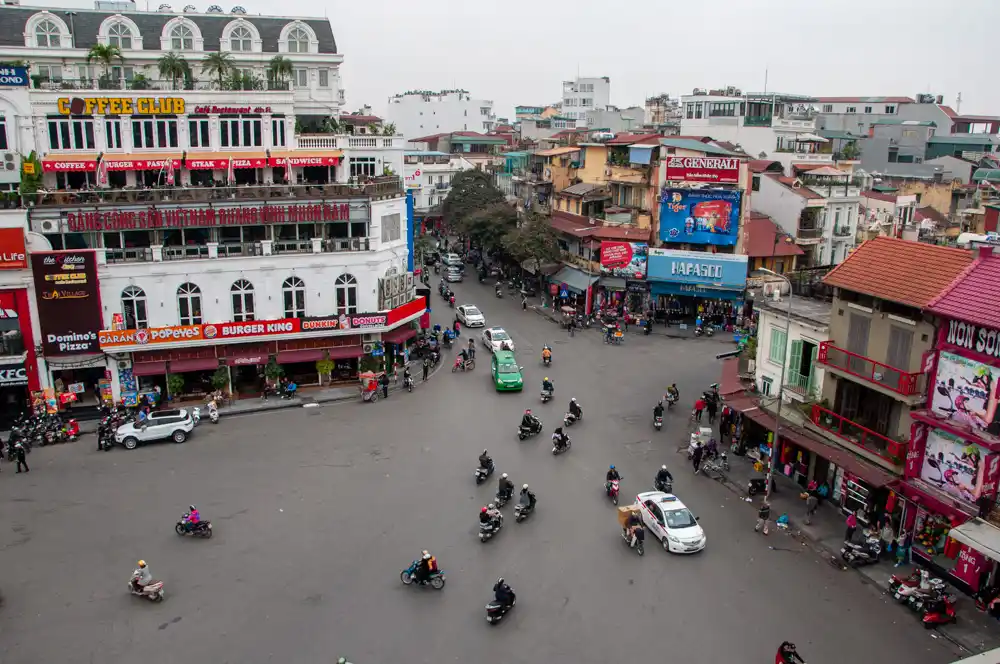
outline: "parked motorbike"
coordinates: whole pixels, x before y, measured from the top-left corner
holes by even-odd
[[[128,587],[130,594],[146,598],[154,602],[162,601],[164,597],[164,585],[162,581],[153,580],[148,584],[137,589],[133,583],[133,579],[139,578],[139,570],[135,570],[129,580]]]
[[[196,427],[200,424],[201,416],[200,407],[193,407],[191,410],[192,419]]]
[[[475,473],[476,483],[479,484],[483,483],[495,470],[495,464],[491,460],[487,467],[476,467]]]
[[[888,587],[890,593],[894,594],[902,587],[915,587],[919,586],[921,579],[921,570],[917,569],[907,576],[892,575],[889,580]],[[898,595],[895,599],[899,599]]]
[[[766,478],[751,478],[748,483],[748,495],[751,497],[759,493],[766,493],[767,487],[767,482]],[[776,487],[772,477],[771,488],[772,493],[776,492]]]
[[[512,597],[510,605],[506,605],[493,601],[486,605],[486,619],[489,624],[494,625],[498,624],[503,618],[514,606],[516,602],[516,596],[512,591]]]
[[[210,420],[212,424],[218,424],[220,417],[219,412],[217,407],[214,408],[210,406],[209,409],[209,414]]]
[[[927,607],[942,597],[946,594],[944,588],[935,586],[934,588],[926,590],[918,590],[912,593],[907,600],[907,606],[918,613],[923,613],[926,607]]]
[[[522,441],[532,435],[539,434],[542,430],[542,426],[541,421],[536,418],[530,427],[527,427],[522,424],[519,425],[518,430],[518,438]]]
[[[542,390],[540,394],[540,399],[543,404],[549,402],[553,397],[553,390]]]
[[[606,494],[617,507],[618,504],[619,494],[619,490],[620,480],[612,480],[608,483],[606,483]]]
[[[869,536],[863,544],[854,544],[849,542],[845,542],[841,552],[842,559],[849,565],[853,567],[858,567],[867,565],[877,563],[881,552],[881,544],[878,536]]]
[[[491,539],[502,529],[503,523],[503,517],[500,513],[495,519],[487,523],[481,523],[480,526],[479,538],[481,542],[485,542]]]
[[[423,582],[417,583],[415,577],[416,571],[421,561],[416,559],[408,568],[401,572],[400,577],[401,582],[405,585],[414,585],[418,586],[429,585],[436,590],[440,590],[444,587],[446,580],[442,570],[432,571],[427,581]]]
[[[463,372],[466,371],[472,371],[475,367],[475,361],[473,358],[469,358],[462,362],[461,357],[457,357],[453,365],[452,370],[453,373],[457,372],[460,368]]]
[[[631,534],[627,528],[622,528],[622,538],[629,547],[634,549],[639,556],[644,555],[644,530],[640,528],[637,532],[636,543],[633,546]]]
[[[498,285],[495,290],[495,297],[501,299],[503,298],[503,290]]]
[[[185,513],[175,526],[175,531],[179,536],[190,535],[207,539],[212,537],[213,529],[211,522],[205,520],[201,520],[197,523],[193,524],[189,523],[190,513]]]
[[[699,325],[695,328],[694,332],[694,336],[697,337],[701,337],[704,333],[703,327]]]
[[[954,623],[957,619],[955,609],[955,596],[947,594],[941,594],[938,598],[928,603],[927,607],[922,618],[922,622],[928,630],[938,625]]]
[[[924,598],[933,597],[943,592],[945,588],[945,582],[941,579],[934,577],[930,577],[929,573],[925,570],[918,570],[916,573],[918,579],[916,583],[912,584],[902,584],[896,588],[893,594],[894,598],[898,601],[906,603],[910,602],[911,598]]]

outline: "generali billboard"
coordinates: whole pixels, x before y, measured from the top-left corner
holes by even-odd
[[[734,184],[739,182],[740,159],[736,157],[684,156],[671,155],[666,160],[666,180],[671,181],[705,182],[709,183]]]

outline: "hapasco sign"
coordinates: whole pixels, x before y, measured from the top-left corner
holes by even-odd
[[[108,232],[134,230],[251,225],[281,223],[347,221],[350,217],[350,206],[346,203],[334,204],[264,204],[248,206],[162,209],[150,208],[142,210],[105,210],[70,212],[65,213],[69,232]]]
[[[957,320],[951,320],[947,328],[942,328],[943,341],[950,345],[980,353],[995,358],[1000,358],[1000,330],[975,325]]]
[[[736,157],[717,157],[669,156],[666,162],[666,181],[679,181],[737,184],[739,180],[740,159]]]
[[[114,97],[89,97],[87,98],[58,98],[57,103],[58,112],[63,115],[81,115],[85,116],[96,115],[185,115],[185,102],[184,98],[166,97],[140,97],[136,98]]]
[[[746,255],[660,249],[649,249],[648,279],[654,283],[654,290],[663,290],[655,282],[695,286],[702,289],[715,289],[741,291],[745,288],[748,259]],[[677,292],[695,292],[681,288]]]

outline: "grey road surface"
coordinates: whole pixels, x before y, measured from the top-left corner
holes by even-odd
[[[4,506],[0,539],[0,660],[6,664],[212,662],[332,662],[343,653],[356,664],[659,662],[764,664],[783,639],[794,639],[810,664],[851,661],[944,664],[958,658],[951,645],[926,633],[914,616],[887,602],[855,574],[835,569],[814,553],[784,537],[754,535],[752,509],[714,481],[691,475],[674,451],[687,432],[687,406],[694,393],[719,378],[714,353],[730,348],[722,339],[679,341],[630,335],[623,347],[606,347],[592,331],[570,339],[552,324],[474,282],[458,285],[459,301],[479,303],[491,325],[504,325],[515,339],[528,386],[522,394],[495,394],[484,360],[472,374],[439,373],[413,394],[400,393],[376,404],[348,404],[222,419],[219,425],[202,424],[189,442],[98,453],[92,440],[33,452],[30,474],[16,476],[6,463],[0,473],[0,500]],[[621,470],[623,499],[649,487],[655,470],[664,461],[676,472],[675,492],[699,515],[709,538],[707,550],[691,557],[668,556],[651,542],[641,559],[621,542],[613,507],[603,495],[603,475],[611,462]],[[495,477],[479,488],[472,479],[477,455],[485,446],[517,485],[528,481],[540,499],[537,513],[522,525],[508,518],[505,530],[485,545],[477,539],[477,512],[495,492]],[[425,547],[435,552],[449,580],[443,592],[401,586],[398,573]],[[126,593],[127,577],[140,557],[166,582],[167,600],[156,606]],[[574,395],[585,407],[585,421],[569,430],[575,446],[567,455],[552,457],[548,437]],[[498,575],[504,575],[518,593],[518,605],[502,625],[490,628],[483,616]],[[172,525],[192,501],[215,526],[215,538],[205,541],[175,536]],[[651,426],[651,407],[671,380],[679,383],[683,404],[657,433]],[[557,399],[543,407],[538,401],[541,345],[552,342]],[[525,407],[533,408],[546,425],[544,436],[519,443],[514,430]],[[435,320],[446,323],[453,313],[434,295]]]

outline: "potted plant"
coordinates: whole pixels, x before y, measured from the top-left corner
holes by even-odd
[[[145,75],[141,74],[136,74],[133,78],[130,83],[130,90],[148,90],[150,86],[150,81]]]
[[[224,366],[220,366],[214,373],[210,379],[212,385],[215,390],[226,391],[229,385],[229,381],[230,377],[228,368]]]
[[[172,399],[181,395],[183,392],[185,385],[185,380],[183,376],[179,374],[167,374],[167,387],[168,397]]]
[[[331,359],[325,358],[316,362],[316,367],[319,377],[321,385],[327,385],[331,380],[331,374],[335,367],[335,364]]]
[[[284,369],[276,362],[275,358],[271,357],[265,366],[264,371],[265,376],[269,382],[275,382],[284,375]]]

